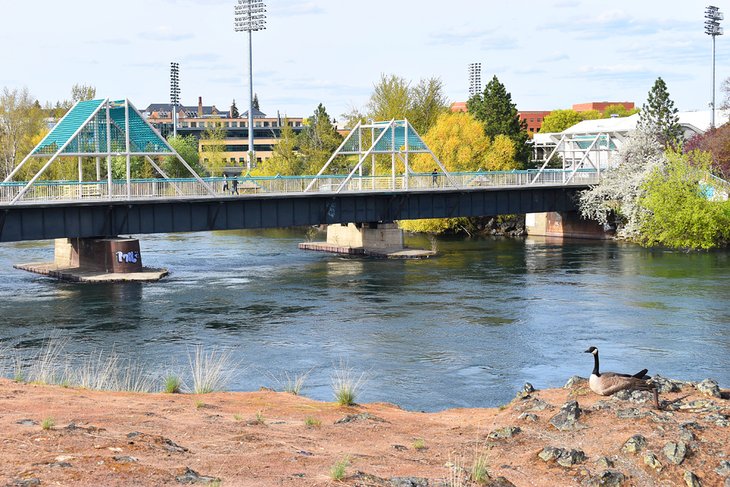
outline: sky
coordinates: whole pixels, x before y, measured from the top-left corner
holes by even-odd
[[[320,102],[335,119],[354,108],[364,110],[374,85],[383,74],[396,74],[415,84],[422,78],[440,77],[449,101],[465,101],[468,96],[468,64],[481,61],[483,85],[495,74],[511,94],[519,110],[550,110],[592,101],[634,101],[640,107],[657,77],[665,79],[672,99],[680,110],[706,110],[711,99],[711,38],[704,33],[704,3],[693,0],[539,0],[512,2],[497,0],[374,0],[366,1],[316,0],[312,1],[266,0],[268,15],[267,29],[253,33],[254,88],[262,111],[269,115],[310,116]],[[31,1],[0,0],[0,46],[0,87],[26,88],[41,102],[69,99],[73,83],[95,85],[98,97],[128,98],[141,110],[151,103],[169,103],[169,62],[180,62],[181,103],[195,106],[200,95],[205,103],[226,111],[234,98],[241,112],[246,110],[248,91],[248,34],[233,31],[233,9],[238,0],[43,0]],[[717,85],[730,76],[730,35],[717,37]],[[713,3],[730,16],[730,0]],[[718,106],[722,97],[718,88]]]

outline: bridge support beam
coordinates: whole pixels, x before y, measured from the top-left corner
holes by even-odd
[[[527,213],[525,221],[525,227],[529,236],[541,236],[603,240],[612,238],[612,234],[606,231],[602,225],[595,221],[583,219],[577,211],[569,211],[565,212]]]
[[[18,264],[13,267],[67,281],[82,282],[154,281],[156,281],[166,275],[168,270],[144,268],[142,263],[139,240],[131,238],[109,237],[107,238],[63,238],[55,239],[54,252],[54,261],[50,263],[38,263]]]
[[[366,255],[380,257],[404,259],[421,258],[427,258],[433,256],[436,252],[419,249],[409,249],[405,247],[403,231],[394,223],[351,223],[347,224],[331,224],[327,226],[327,242],[309,242],[298,245],[302,249],[354,255]]]
[[[138,239],[111,237],[113,238],[89,238],[55,239],[54,262],[58,267],[71,268],[76,267],[85,270],[90,270],[109,273],[130,273],[139,272],[143,270],[139,241]]]

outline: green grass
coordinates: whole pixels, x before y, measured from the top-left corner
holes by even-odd
[[[256,424],[264,425],[265,423],[265,418],[263,414],[263,411],[260,410],[256,412],[255,420]]]
[[[426,449],[425,440],[421,438],[416,438],[418,439],[415,439],[412,445],[415,450],[424,450]]]
[[[340,460],[335,463],[330,469],[330,476],[333,480],[340,481],[344,479],[346,474],[346,470],[350,463],[349,457],[346,456]]]
[[[200,400],[196,400],[194,403],[196,409],[201,409],[205,407],[205,403],[204,402]]]
[[[485,452],[476,452],[474,461],[471,472],[471,476],[472,480],[478,483],[485,483],[489,480],[488,465],[486,454]]]
[[[305,426],[309,428],[317,428],[321,427],[321,421],[318,419],[311,416],[308,416],[305,420]]]
[[[345,362],[341,361],[335,368],[331,380],[335,399],[338,404],[342,406],[347,406],[354,405],[361,389],[367,381],[363,372],[358,376],[353,369],[348,366]]]
[[[243,417],[241,414],[234,414],[233,417],[235,421],[242,421]]]
[[[47,418],[42,421],[41,426],[43,430],[51,430],[55,426],[55,422],[53,418]]]
[[[230,351],[225,351],[213,350],[209,352],[205,352],[202,347],[198,345],[195,348],[193,353],[188,355],[192,378],[192,392],[198,394],[202,394],[225,390],[228,384],[233,378],[235,374],[236,367],[232,359]]]
[[[176,375],[172,374],[168,374],[164,379],[164,392],[172,394],[181,392],[182,383],[181,378]]]

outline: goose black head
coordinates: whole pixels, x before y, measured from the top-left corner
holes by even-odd
[[[592,346],[591,347],[584,351],[584,353],[588,353],[597,354],[598,350],[596,347]]]

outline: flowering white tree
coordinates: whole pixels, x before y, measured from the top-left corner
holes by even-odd
[[[642,218],[646,210],[639,205],[639,201],[643,194],[643,184],[657,169],[666,166],[666,158],[660,143],[654,135],[639,129],[630,135],[625,143],[614,157],[614,168],[606,172],[599,184],[580,194],[580,209],[583,217],[597,221],[605,225],[615,222],[617,226],[616,233],[617,237],[635,240],[640,236]]]

